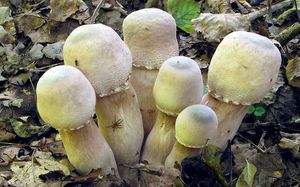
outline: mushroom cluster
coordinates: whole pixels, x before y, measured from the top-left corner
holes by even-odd
[[[80,174],[87,174],[93,169],[101,168],[102,174],[112,174],[123,179],[133,186],[139,186],[138,175],[137,171],[121,166],[133,166],[142,160],[154,165],[157,164],[171,169],[176,162],[180,163],[185,157],[197,155],[209,143],[224,150],[227,141],[233,138],[250,104],[258,102],[271,88],[277,78],[281,60],[280,52],[272,42],[267,38],[254,33],[239,31],[227,35],[219,45],[211,61],[208,73],[208,93],[203,97],[203,84],[201,71],[197,63],[188,57],[178,56],[178,46],[176,38],[176,24],[172,16],[162,10],[150,8],[134,12],[125,19],[123,26],[125,43],[114,30],[102,24],[93,24],[81,26],[72,31],[65,42],[63,52],[65,65],[58,66],[50,69],[39,80],[37,86],[37,106],[42,119],[58,130],[71,163]],[[96,112],[98,127],[91,116]],[[149,134],[144,143],[144,134]],[[144,181],[150,181],[151,177]]]

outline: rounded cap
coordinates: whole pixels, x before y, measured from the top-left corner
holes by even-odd
[[[97,95],[101,97],[115,93],[128,88],[128,81],[132,65],[132,59],[131,54],[128,48],[115,31],[109,27],[102,24],[93,24],[89,25],[83,25],[73,30],[66,40],[63,48],[64,62],[66,65],[70,65],[80,69],[91,82]]]
[[[61,130],[70,130],[79,128],[83,126],[93,115],[96,102],[96,98],[94,90],[92,86],[86,77],[77,69],[70,66],[62,65],[51,68],[42,75],[37,84],[36,90],[37,98],[37,107],[40,115],[43,120],[55,128]]]
[[[281,63],[281,54],[274,44],[267,38],[257,34],[243,31],[236,31],[226,36],[216,49],[211,61],[208,73],[208,90],[211,95],[217,99],[236,104],[250,105],[259,102],[270,89],[276,81]]]
[[[163,112],[167,114],[176,116],[185,108],[190,105],[200,103],[202,98],[203,92],[203,84],[201,72],[199,67],[195,61],[187,57],[181,56],[178,56],[167,59],[162,65],[160,69],[156,80],[154,86],[153,90],[153,94],[157,108]]]
[[[164,61],[171,57],[176,56],[179,54],[178,44],[176,36],[176,23],[173,17],[168,13],[162,10],[155,8],[146,8],[130,13],[124,20],[123,24],[123,28],[124,40],[130,49],[132,53],[133,59],[133,65],[139,67],[145,67],[149,69],[158,69]]]
[[[175,127],[175,131],[176,139],[178,142],[186,147],[193,148],[200,148],[206,145],[208,141],[214,139],[217,133],[217,129],[218,123],[217,117],[214,111],[209,107],[205,105],[198,104],[196,105],[192,105],[184,109],[178,116],[176,120]]]

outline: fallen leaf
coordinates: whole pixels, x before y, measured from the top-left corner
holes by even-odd
[[[280,143],[277,145],[282,149],[287,149],[291,151],[292,155],[296,158],[300,158],[300,134],[289,134],[281,132],[282,137],[283,136],[280,140]]]
[[[168,8],[167,8],[169,13],[175,18],[177,26],[184,31],[188,33],[190,33],[195,32],[195,31],[192,25],[191,20],[195,18],[199,15],[200,11],[200,4],[198,1],[192,0],[184,0],[186,1],[178,0],[168,0],[168,5],[167,3]]]
[[[201,13],[199,17],[195,19],[192,20],[192,23],[196,31],[201,33],[205,39],[210,42],[220,42],[222,38],[223,38],[230,33],[234,31],[249,31],[250,29],[250,23],[247,17],[242,15],[242,14],[237,13],[233,14],[217,14],[205,13]]]
[[[257,170],[255,166],[256,165],[254,165],[250,163],[246,160],[246,165],[238,179],[236,185],[236,187],[253,187],[254,185],[254,178]]]
[[[12,127],[14,131],[17,135],[18,136],[22,138],[29,138],[35,135],[44,130],[44,127],[31,125],[31,124],[20,121],[15,119],[11,119],[10,122]]]
[[[37,60],[42,59],[43,55],[42,50],[44,47],[44,46],[40,44],[36,44],[33,46],[32,47],[29,52],[30,57],[34,60]]]
[[[54,60],[57,59],[62,61],[63,59],[63,47],[64,43],[60,41],[52,44],[48,44],[44,47],[42,51],[45,55],[46,57]]]
[[[290,85],[294,87],[300,88],[300,58],[299,56],[295,56],[294,58],[288,60],[288,63],[286,67],[286,76],[288,80],[289,85]]]
[[[30,161],[23,163],[17,162],[13,162],[11,165],[11,169],[14,173],[14,176],[8,181],[10,185],[19,186],[49,186],[42,180],[41,180],[40,176],[45,175],[51,172],[59,172],[66,176],[70,175],[70,172],[68,168],[62,164],[56,161],[55,160],[51,155],[51,153],[47,152],[35,151],[32,156],[33,157],[32,161]]]

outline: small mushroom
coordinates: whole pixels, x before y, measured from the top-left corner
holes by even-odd
[[[135,91],[128,81],[132,65],[132,57],[128,48],[115,31],[111,28],[102,24],[93,24],[89,25],[83,25],[73,30],[66,40],[64,46],[64,63],[75,67],[81,70],[90,81],[96,92],[96,113],[100,129],[113,151],[118,164],[133,165],[139,162],[141,148],[143,140],[143,124],[138,102]],[[128,178],[126,177],[130,172],[126,168],[120,166],[119,171],[122,178]],[[134,180],[138,177],[133,176]]]
[[[179,56],[170,58],[163,63],[160,69],[154,85],[153,93],[158,113],[155,124],[146,140],[142,157],[142,160],[146,160],[150,163],[155,163],[164,164],[166,158],[170,152],[175,142],[175,121],[178,114],[185,108],[190,105],[197,104],[201,102],[203,91],[203,83],[200,69],[195,61],[187,57]]]
[[[146,8],[134,12],[130,14],[124,19],[123,26],[124,41],[128,46],[132,53],[133,61],[132,76],[130,81],[135,89],[138,98],[143,120],[145,135],[145,139],[154,125],[157,113],[154,99],[152,93],[154,83],[161,65],[164,61],[171,57],[179,55],[179,50],[176,35],[176,23],[173,17],[168,13],[162,10],[155,8]]]
[[[212,58],[208,73],[208,94],[204,97],[202,102],[212,108],[218,116],[218,130],[216,138],[213,144],[221,149],[224,149],[228,141],[234,137],[242,121],[248,110],[248,106],[261,100],[268,92],[276,82],[281,62],[281,55],[279,51],[270,39],[254,33],[242,31],[236,31],[226,36],[218,46]]]
[[[169,167],[173,167],[175,162],[181,163],[184,158],[199,155],[203,147],[210,143],[209,140],[214,139],[217,132],[217,126],[218,124],[216,115],[214,111],[209,107],[205,105],[198,104],[196,105],[192,105],[186,108],[181,112],[179,114],[176,120],[175,127],[175,131],[176,141],[172,149],[165,162],[165,166]]]
[[[80,174],[87,174],[93,169],[101,168],[102,174],[114,174],[119,175],[115,159],[112,151],[102,134],[99,132],[98,128],[92,118],[96,102],[94,89],[90,83],[82,73],[76,68],[69,66],[61,65],[50,69],[44,73],[37,83],[36,91],[37,97],[37,107],[40,115],[43,120],[59,131],[65,149],[70,162]]]

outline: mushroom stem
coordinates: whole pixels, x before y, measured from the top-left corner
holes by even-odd
[[[98,128],[92,118],[81,128],[76,130],[59,130],[60,135],[69,159],[72,164],[77,170],[81,174],[86,174],[91,171],[91,168],[96,169],[101,168],[102,174],[109,174],[114,173],[119,178],[119,174],[117,168],[117,167],[113,153],[111,149],[106,141],[102,135],[98,130]]]
[[[174,123],[175,125],[176,116],[171,116],[164,113],[158,110],[157,118],[155,123],[145,143],[143,152],[142,159],[147,161],[150,163],[158,163],[163,164],[166,158],[170,152],[176,140],[175,137],[175,128]]]
[[[180,164],[183,159],[187,157],[191,157],[200,154],[202,148],[190,148],[185,146],[181,144],[176,140],[176,141],[170,153],[166,159],[165,162],[165,166],[168,167],[174,167],[174,163],[177,161]]]
[[[218,123],[217,134],[214,140],[212,140],[211,144],[221,149],[225,149],[227,144],[228,140],[232,140],[238,130],[241,123],[248,110],[248,106],[246,105],[238,105],[230,103],[226,103],[218,100],[208,94],[206,94],[202,99],[202,104],[204,104],[208,106],[213,109],[216,114],[218,119]]]
[[[132,68],[132,72],[130,81],[135,88],[136,93],[138,97],[139,104],[143,120],[144,132],[144,137],[146,138],[150,132],[155,122],[155,121],[157,114],[155,103],[152,92],[156,78],[158,73],[158,69],[148,69],[141,67],[137,67],[133,66]]]
[[[118,164],[122,164],[133,165],[139,162],[141,148],[143,140],[143,132],[142,119],[138,105],[136,94],[132,86],[129,84],[129,89],[108,96],[102,97],[97,97],[96,104],[96,113],[98,121],[99,127],[101,131],[114,153],[116,160]],[[128,170],[127,168],[120,169],[120,174],[122,178],[127,178],[123,176],[128,174]],[[125,169],[127,172],[123,172]]]

